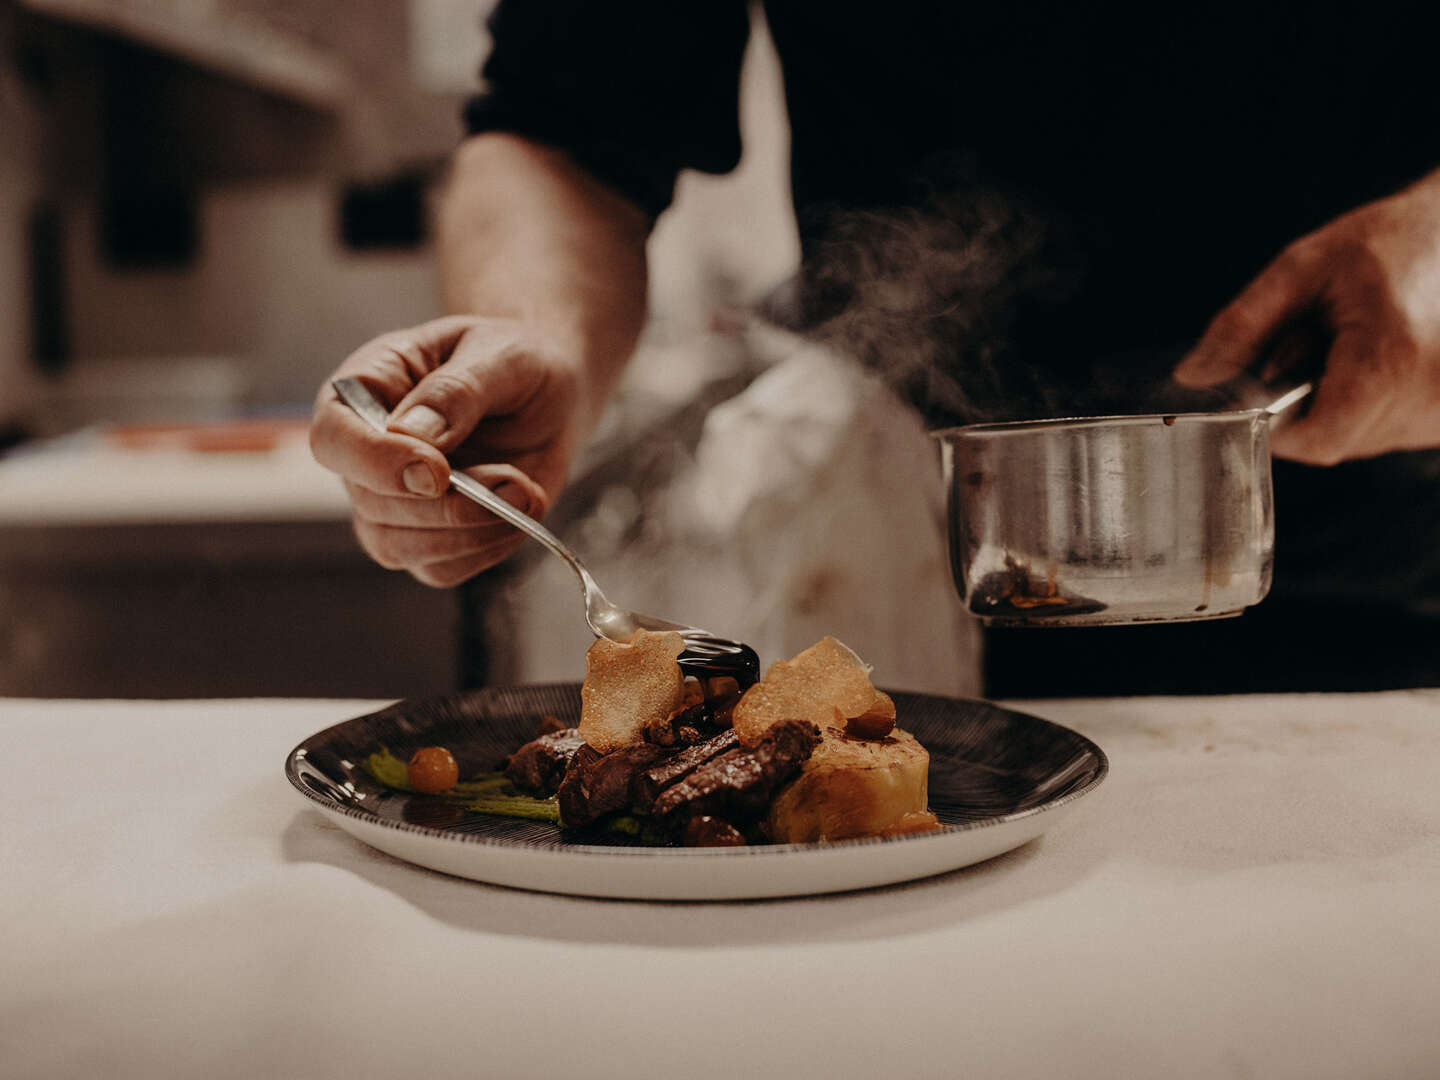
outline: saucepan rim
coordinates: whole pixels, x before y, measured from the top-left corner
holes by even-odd
[[[1271,413],[1265,408],[1238,410],[1062,417],[1016,421],[982,422],[948,427],[929,432],[931,437],[940,440],[976,434],[1000,434],[1059,429],[1083,430],[1098,427],[1122,427],[1152,425],[1158,423],[1168,426],[1202,423],[1211,424],[1235,423],[1248,424],[1261,417],[1268,419]]]

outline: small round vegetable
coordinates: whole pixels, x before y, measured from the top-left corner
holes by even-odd
[[[459,775],[457,762],[447,748],[435,746],[418,749],[408,763],[408,784],[416,791],[429,794],[438,794],[449,790],[457,783]]]

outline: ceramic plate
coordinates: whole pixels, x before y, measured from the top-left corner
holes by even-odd
[[[931,752],[930,805],[946,828],[928,833],[817,844],[690,849],[575,841],[550,824],[468,813],[441,799],[388,791],[360,768],[360,762],[383,746],[404,760],[421,745],[445,745],[453,751],[465,776],[496,767],[504,756],[534,736],[540,718],[551,714],[572,725],[579,715],[579,684],[503,688],[403,702],[314,734],[291,752],[286,764],[287,778],[313,805],[358,839],[401,859],[449,874],[524,889],[591,896],[645,899],[716,900],[814,894],[864,888],[911,880],[977,863],[1022,845],[1052,827],[1105,779],[1108,759],[1096,744],[1066,727],[987,703],[891,691],[902,727],[912,732]]]

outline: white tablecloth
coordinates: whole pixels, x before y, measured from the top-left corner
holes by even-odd
[[[898,888],[815,899],[712,905],[610,902],[531,894],[447,878],[376,853],[325,821],[282,778],[285,753],[309,733],[372,708],[369,702],[0,702],[6,763],[0,804],[0,1076],[29,1077],[719,1077],[1435,1077],[1440,1069],[1440,691],[1382,694],[1037,703],[1028,709],[1091,736],[1110,754],[1112,773],[1096,797],[1039,841],[980,866]]]

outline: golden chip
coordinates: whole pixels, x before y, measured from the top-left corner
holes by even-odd
[[[773,724],[785,719],[808,721],[822,728],[843,725],[848,718],[872,715],[896,716],[893,701],[874,687],[869,678],[870,668],[853,651],[833,637],[828,636],[789,660],[777,661],[770,666],[762,680],[748,689],[733,711],[733,724],[742,741],[753,746]]]
[[[676,660],[685,645],[678,631],[654,632],[639,629],[626,644],[599,638],[586,653],[586,675],[581,691],[580,734],[591,747],[602,753],[643,741],[643,733],[649,723],[661,722],[679,707],[684,697],[684,675]]]

